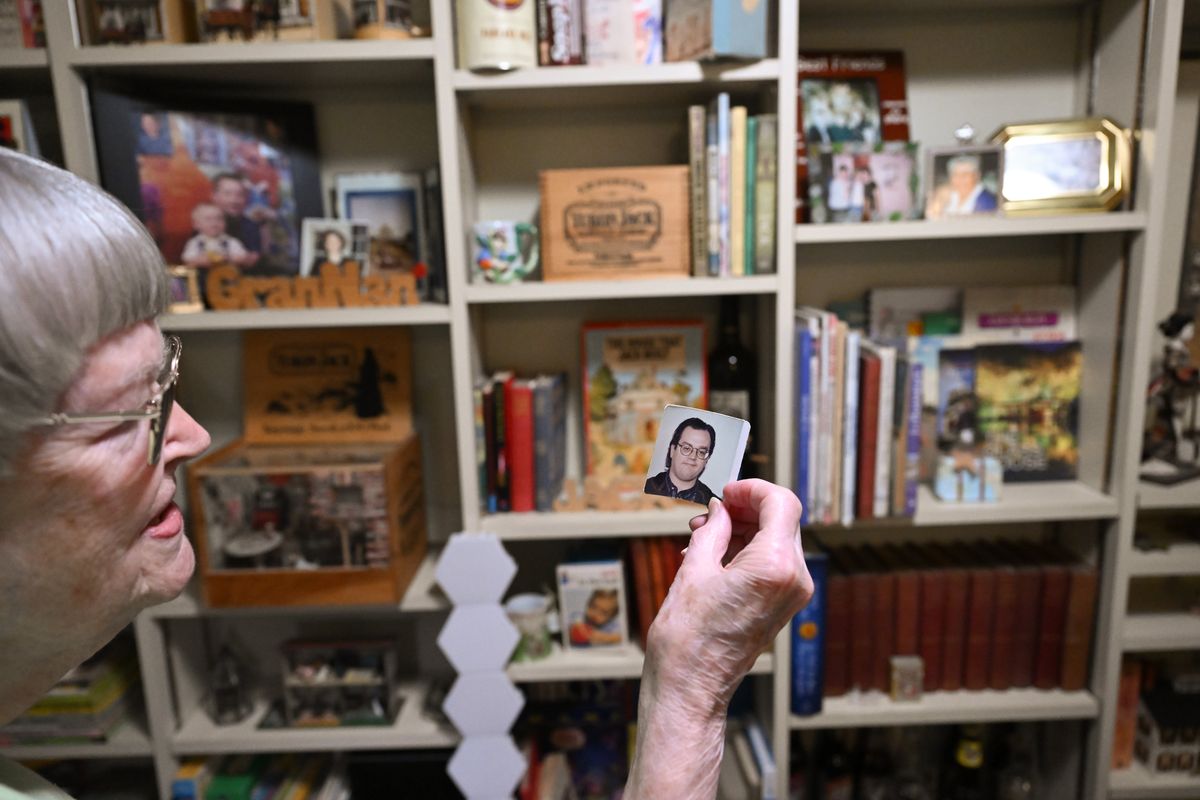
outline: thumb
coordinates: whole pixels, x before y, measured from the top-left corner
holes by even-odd
[[[692,561],[708,566],[720,567],[730,542],[732,529],[731,518],[723,503],[718,498],[712,498],[708,507],[707,522],[693,531],[684,563]]]

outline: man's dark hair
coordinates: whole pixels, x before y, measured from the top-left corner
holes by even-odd
[[[706,431],[710,437],[710,455],[715,449],[715,429],[700,418],[693,417],[685,420],[679,424],[674,433],[670,442],[666,456],[666,468],[669,470],[671,466],[671,450],[678,444],[684,430],[691,428],[692,429]]]
[[[1167,318],[1160,322],[1158,326],[1161,333],[1168,337],[1177,337],[1187,325],[1194,322],[1194,316],[1192,312],[1180,309],[1174,312]]]
[[[216,191],[221,181],[226,180],[233,181],[244,187],[245,185],[243,177],[237,173],[231,172],[223,172],[216,175],[212,180],[212,191]]]

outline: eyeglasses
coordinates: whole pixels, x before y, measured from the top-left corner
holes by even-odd
[[[694,454],[699,460],[706,461],[710,457],[711,451],[706,448],[695,448],[691,445],[685,442],[675,444],[678,450],[683,457],[692,457]]]
[[[165,433],[174,404],[182,347],[180,338],[174,335],[166,337],[164,344],[165,355],[164,368],[156,380],[157,393],[141,410],[84,413],[80,414],[56,413],[41,420],[39,424],[47,426],[58,426],[71,424],[123,422],[144,419],[150,419],[150,432],[147,457],[149,466],[155,466],[160,460]]]

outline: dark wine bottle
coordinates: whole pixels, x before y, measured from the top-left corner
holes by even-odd
[[[961,728],[955,739],[954,747],[949,759],[945,775],[944,787],[940,794],[945,800],[985,800],[987,786],[985,782],[983,728],[978,725],[966,725]]]
[[[755,477],[754,458],[756,452],[757,372],[753,353],[742,342],[738,298],[734,296],[722,297],[717,341],[708,358],[709,410],[748,420],[752,426],[739,478]]]

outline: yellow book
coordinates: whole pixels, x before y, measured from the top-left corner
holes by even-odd
[[[746,157],[747,108],[742,106],[731,107],[730,123],[730,275],[743,277],[746,273],[745,253]]]

